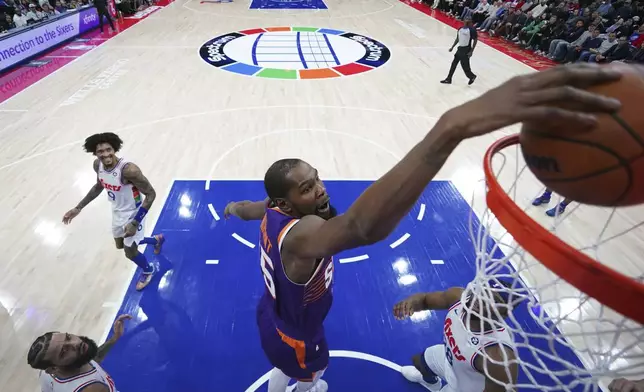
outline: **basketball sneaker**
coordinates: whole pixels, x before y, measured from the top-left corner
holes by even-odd
[[[440,391],[442,384],[440,378],[436,377],[437,381],[433,383],[429,383],[425,381],[421,372],[413,366],[404,366],[400,369],[402,374],[408,381],[417,383],[421,385],[430,391],[435,392]]]

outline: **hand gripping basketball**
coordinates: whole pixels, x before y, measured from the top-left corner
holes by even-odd
[[[585,90],[593,86],[618,81],[622,76],[619,68],[599,66],[585,63],[556,67],[545,71],[514,77],[500,86],[487,92],[480,97],[450,111],[450,119],[455,122],[456,128],[461,130],[464,138],[479,136],[517,123],[526,121],[553,124],[570,123],[576,129],[587,129],[597,125],[596,113],[613,113],[619,109],[621,104],[618,100]],[[566,108],[559,106],[563,102],[567,103]]]

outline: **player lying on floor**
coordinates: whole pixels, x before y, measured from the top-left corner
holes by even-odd
[[[454,392],[476,391],[491,392],[506,392],[505,385],[512,385],[516,383],[518,369],[515,353],[514,343],[502,320],[507,316],[512,307],[523,299],[518,296],[511,296],[507,289],[512,286],[508,283],[500,280],[492,279],[485,290],[472,290],[472,282],[467,289],[456,286],[445,291],[415,294],[396,304],[393,311],[396,318],[401,320],[418,312],[428,310],[448,310],[444,323],[443,336],[443,344],[435,345],[412,357],[413,366],[403,366],[402,371],[403,376],[410,381],[419,383],[431,391]],[[442,380],[446,380],[447,384],[442,390]],[[483,296],[477,293],[488,293]]]

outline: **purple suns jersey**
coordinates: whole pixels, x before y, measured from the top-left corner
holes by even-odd
[[[284,270],[280,253],[283,240],[291,229],[300,221],[285,214],[277,208],[267,208],[260,227],[260,264],[266,287],[266,291],[259,305],[271,310],[273,320],[279,332],[291,338],[305,341],[314,339],[323,333],[323,323],[330,309],[332,302],[332,288],[334,267],[332,257],[326,258],[320,262],[312,276],[306,284],[293,283],[287,276]]]

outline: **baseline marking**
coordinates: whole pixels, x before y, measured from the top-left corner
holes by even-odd
[[[431,264],[436,265],[441,265],[445,264],[444,260],[430,260]]]
[[[219,260],[206,260],[205,264],[206,263],[208,265],[215,265],[219,264]]]

